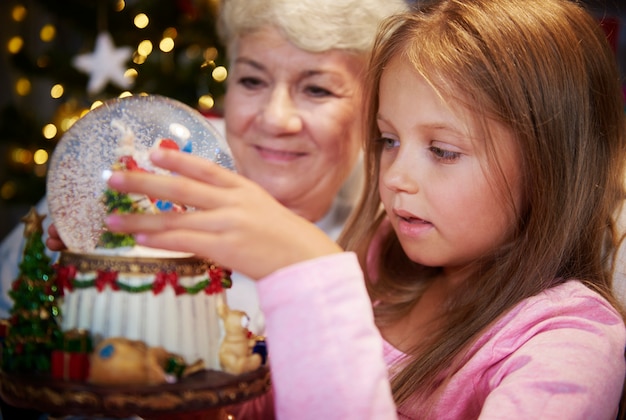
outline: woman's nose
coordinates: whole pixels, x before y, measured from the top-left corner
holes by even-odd
[[[262,122],[268,131],[278,134],[299,132],[302,128],[302,121],[300,117],[298,108],[289,91],[286,87],[276,87],[272,92],[267,103],[264,108],[261,114]]]

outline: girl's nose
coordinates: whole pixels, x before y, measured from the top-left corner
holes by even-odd
[[[268,102],[265,106],[261,113],[262,124],[267,130],[275,134],[294,133],[302,130],[302,122],[297,105],[294,101],[288,89],[285,87],[278,87],[274,88]]]
[[[419,191],[418,170],[414,160],[406,159],[402,154],[398,154],[388,165],[382,165],[381,168],[380,176],[382,187],[386,188],[397,193],[402,192],[410,194],[415,194]]]

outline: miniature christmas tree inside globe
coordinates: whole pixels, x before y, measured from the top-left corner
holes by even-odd
[[[161,173],[165,171],[152,165],[149,159],[150,150],[160,147],[175,149],[205,158],[230,169],[234,168],[228,145],[220,134],[202,114],[181,102],[157,95],[127,97],[110,100],[89,112],[75,123],[62,137],[51,158],[47,181],[47,196],[50,215],[62,239],[71,252],[91,253],[97,248],[115,248],[133,246],[132,236],[114,234],[103,229],[104,216],[113,212],[127,212],[191,211],[178,204],[132,194],[121,194],[108,188],[106,181],[112,170],[134,170]]]

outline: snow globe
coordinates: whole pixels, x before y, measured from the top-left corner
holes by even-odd
[[[138,169],[159,173],[159,168],[153,167],[148,158],[149,151],[155,147],[167,147],[174,148],[206,158],[232,170],[233,165],[228,145],[224,139],[202,114],[179,101],[158,95],[145,95],[113,99],[92,110],[76,122],[63,136],[51,158],[47,181],[47,195],[49,211],[61,238],[69,250],[79,252],[92,252],[97,245],[102,233],[102,221],[107,211],[102,195],[106,190],[107,176],[120,160],[129,170]]]

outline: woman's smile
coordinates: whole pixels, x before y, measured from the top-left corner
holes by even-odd
[[[258,152],[261,158],[268,161],[277,162],[289,162],[300,158],[309,155],[305,152],[292,151],[270,148],[262,146],[256,145],[254,147]]]

